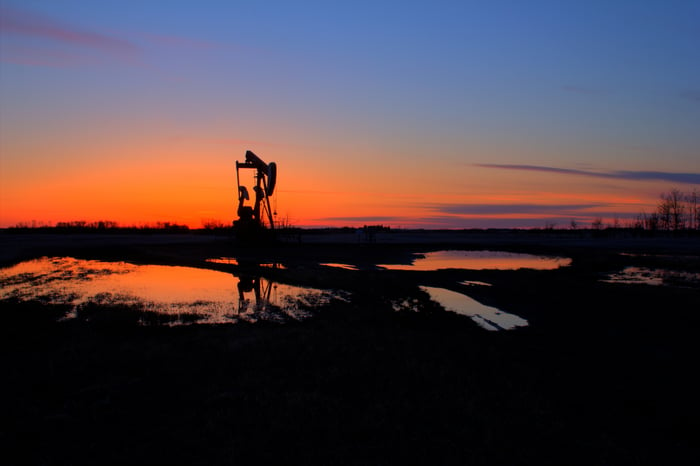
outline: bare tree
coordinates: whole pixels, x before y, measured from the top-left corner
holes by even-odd
[[[658,227],[662,230],[670,230],[671,220],[670,205],[666,198],[665,194],[661,194],[661,199],[657,205]]]
[[[685,206],[682,201],[684,196],[682,192],[675,188],[666,193],[662,193],[657,209],[659,217],[659,222],[661,229],[676,231],[685,228]]]
[[[660,227],[660,217],[658,213],[651,213],[650,215],[645,218],[645,227],[647,230],[654,231],[658,230]]]
[[[687,204],[687,208],[688,228],[693,229],[700,229],[700,207],[698,203],[700,195],[695,187],[693,191],[685,196],[685,200]]]

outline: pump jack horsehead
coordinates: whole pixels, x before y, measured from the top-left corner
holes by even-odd
[[[237,237],[243,239],[260,239],[264,234],[265,230],[269,229],[269,233],[274,233],[274,221],[270,201],[275,189],[277,177],[277,167],[275,162],[266,163],[251,151],[247,150],[245,156],[245,162],[236,161],[236,169],[238,204],[237,214],[239,218],[232,223]],[[244,204],[250,200],[250,194],[246,186],[241,185],[239,173],[241,169],[256,169],[255,179],[256,183],[253,188],[255,199],[252,207]]]

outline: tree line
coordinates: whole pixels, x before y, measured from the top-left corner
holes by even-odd
[[[635,222],[635,227],[651,231],[669,231],[692,230],[700,230],[700,194],[696,188],[691,193],[686,193],[674,188],[667,192],[661,194],[657,206],[656,211],[649,214],[643,212],[638,215]]]
[[[189,226],[172,222],[157,222],[148,224],[125,226],[121,225],[117,222],[108,220],[92,221],[76,220],[74,221],[60,221],[55,223],[55,225],[34,221],[30,222],[20,222],[13,226],[9,227],[10,230],[22,231],[29,230],[35,231],[70,232],[105,232],[128,231],[163,231],[174,232],[189,231]]]

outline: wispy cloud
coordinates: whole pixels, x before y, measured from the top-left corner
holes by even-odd
[[[696,184],[700,183],[700,173],[680,173],[653,171],[615,171],[599,172],[543,166],[504,164],[475,164],[475,166],[485,168],[543,172],[557,174],[582,176],[611,179],[638,181],[647,181],[651,180],[660,181],[667,181],[673,183]]]
[[[497,218],[485,218],[479,217],[469,218],[453,216],[435,216],[424,219],[424,225],[411,225],[408,227],[420,227],[442,229],[469,229],[474,228],[478,229],[501,228],[541,228],[547,225],[566,225],[570,219],[564,219],[555,216],[551,217],[519,217]]]
[[[696,89],[688,89],[681,92],[680,93],[680,97],[684,99],[693,101],[699,103],[700,103],[700,90]]]
[[[341,216],[339,217],[327,217],[319,218],[320,221],[335,222],[367,223],[388,222],[395,222],[403,220],[403,217],[385,216]]]
[[[132,60],[141,52],[140,48],[130,41],[117,37],[92,31],[71,25],[66,24],[43,15],[27,11],[4,7],[0,7],[0,31],[4,36],[29,40],[29,44],[15,45],[14,41],[6,45],[7,49],[3,55],[3,60],[24,62],[24,64],[44,64],[53,66],[63,60],[69,65],[81,59],[81,52],[91,51],[122,59]],[[54,49],[58,46],[59,50]]]
[[[588,221],[588,216],[577,216],[565,217],[554,215],[531,216],[487,217],[467,217],[452,215],[443,215],[437,214],[420,217],[381,217],[377,216],[337,217],[318,218],[314,220],[312,226],[356,226],[381,224],[400,228],[433,229],[510,228],[541,228],[547,225],[567,225],[573,217],[582,222]]]
[[[584,211],[588,209],[605,207],[605,204],[533,204],[456,204],[436,205],[432,208],[442,213],[460,215],[486,215],[541,214],[561,214]]]

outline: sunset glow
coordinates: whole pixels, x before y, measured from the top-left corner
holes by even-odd
[[[273,205],[278,221],[309,227],[379,224],[408,228],[566,227],[573,221],[585,227],[595,220],[628,222],[641,212],[654,212],[660,193],[676,188],[688,193],[700,187],[700,31],[700,5],[696,2],[498,2],[352,2],[342,6],[320,3],[256,2],[246,5],[204,1],[191,3],[1,0],[0,9],[0,227],[33,222],[44,224],[76,220],[111,220],[127,226],[169,221],[197,228],[211,218],[229,224],[236,216],[236,162],[249,150],[279,166],[279,181]]]

